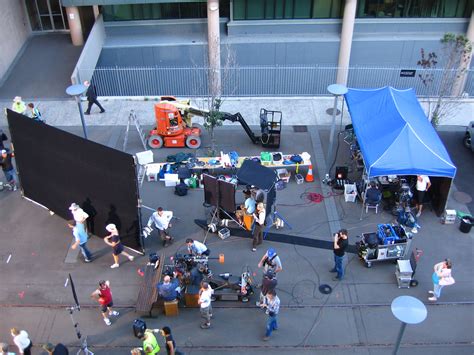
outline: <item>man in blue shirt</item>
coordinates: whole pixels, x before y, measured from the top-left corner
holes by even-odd
[[[79,246],[83,255],[85,259],[85,262],[88,263],[92,261],[92,254],[87,247],[88,236],[86,232],[79,229],[76,225],[70,224],[68,222],[68,226],[72,229],[72,231],[75,241],[70,248],[75,249]]]
[[[240,223],[243,224],[243,218],[244,214],[251,215],[255,212],[256,204],[256,200],[252,197],[251,192],[250,190],[244,190],[243,193],[245,197],[244,205],[240,205],[240,209],[237,210],[236,213],[237,218]]]
[[[175,278],[174,277],[172,281],[170,276],[166,275],[163,279],[163,282],[157,284],[158,293],[163,300],[168,302],[169,301],[173,301],[180,297],[180,293],[181,289],[179,286],[179,281]]]

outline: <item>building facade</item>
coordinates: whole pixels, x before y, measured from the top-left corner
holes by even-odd
[[[102,29],[100,53],[95,53],[97,60],[94,68],[85,68],[88,73],[92,69],[108,68],[177,67],[187,68],[210,67],[218,70],[230,60],[232,66],[243,68],[256,67],[338,67],[337,77],[331,80],[346,84],[350,75],[347,69],[356,67],[413,68],[420,58],[420,50],[441,51],[440,38],[447,32],[466,34],[472,33],[474,0],[221,0],[183,1],[161,0],[24,0],[25,17],[29,26],[28,31],[70,31],[73,44],[82,45],[87,37],[90,28],[87,24],[91,17],[101,19]],[[87,41],[96,40],[91,35]]]

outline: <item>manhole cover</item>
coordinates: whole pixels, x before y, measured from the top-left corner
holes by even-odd
[[[455,191],[453,195],[454,198],[457,202],[465,204],[472,202],[472,197],[468,194],[464,192],[459,191]]]
[[[293,130],[295,133],[302,132],[308,132],[307,126],[305,125],[295,125],[294,127],[293,125]]]
[[[328,108],[326,111],[327,114],[332,116],[333,114],[333,108]],[[336,109],[336,115],[340,115],[341,111],[338,109]]]

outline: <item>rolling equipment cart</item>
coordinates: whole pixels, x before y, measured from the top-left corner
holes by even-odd
[[[397,260],[397,265],[395,274],[398,284],[398,288],[406,288],[415,287],[418,285],[418,281],[414,277],[418,261],[423,253],[422,251],[417,248],[411,253],[410,259],[406,260]]]
[[[362,233],[362,240],[356,243],[359,257],[369,269],[371,267],[373,262],[402,259],[407,255],[410,249],[411,241],[411,233],[406,233],[404,227],[402,226],[390,224],[379,224],[376,232],[368,233]]]

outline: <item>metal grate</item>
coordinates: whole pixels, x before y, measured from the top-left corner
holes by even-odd
[[[306,125],[295,125],[293,126],[293,130],[295,133],[299,133],[308,132],[308,129]]]

